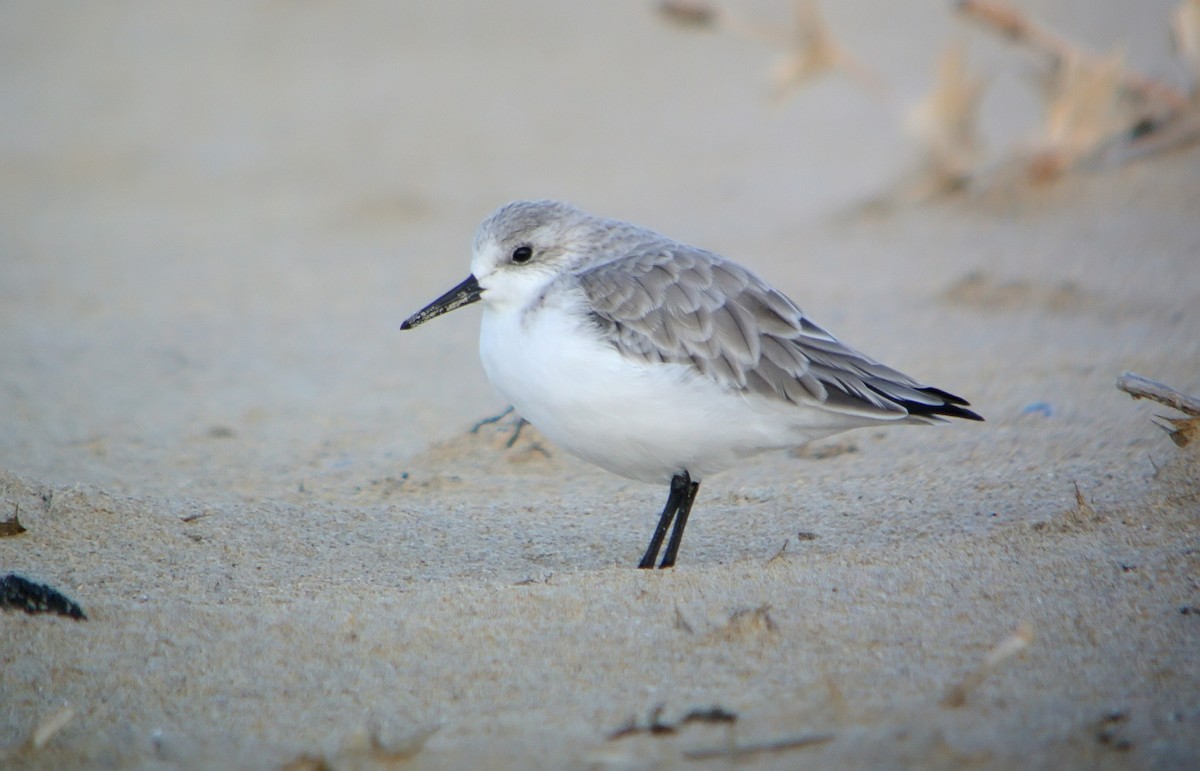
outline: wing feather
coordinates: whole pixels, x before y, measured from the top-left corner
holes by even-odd
[[[819,406],[830,411],[873,418],[936,421],[940,415],[979,419],[957,396],[923,385],[847,346],[806,317],[792,301],[747,270],[712,253],[666,240],[650,238],[627,249],[625,255],[576,274],[575,279],[591,303],[594,323],[620,352],[645,361],[689,364],[705,375],[732,389],[788,403]]]

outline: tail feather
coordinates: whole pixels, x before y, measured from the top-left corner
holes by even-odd
[[[951,393],[932,387],[923,387],[916,390],[932,398],[936,402],[932,404],[922,401],[899,399],[884,393],[878,389],[868,385],[873,390],[904,408],[913,416],[934,418],[939,417],[948,417],[979,421],[983,422],[984,418],[966,407],[970,406],[968,401]]]

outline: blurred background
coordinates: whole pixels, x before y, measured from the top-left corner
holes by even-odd
[[[476,365],[474,315],[466,312],[402,337],[398,322],[466,274],[473,228],[493,207],[517,197],[559,197],[727,254],[758,269],[851,343],[871,334],[879,356],[906,351],[900,324],[935,324],[885,299],[907,285],[933,291],[982,266],[1033,278],[1088,280],[1088,261],[1049,236],[1032,255],[1004,218],[1060,203],[1068,194],[987,193],[961,213],[918,202],[904,218],[908,253],[886,217],[861,213],[921,161],[921,146],[905,128],[913,107],[935,87],[937,61],[948,45],[967,43],[970,69],[988,85],[978,105],[978,135],[993,168],[1036,132],[1042,118],[1032,57],[960,20],[949,3],[827,3],[823,21],[855,62],[799,83],[781,83],[805,4],[765,1],[721,4],[722,22],[686,23],[651,2],[333,3],[305,0],[196,4],[130,2],[5,4],[0,50],[0,464],[54,483],[95,482],[114,490],[258,498],[293,490],[304,477],[366,477],[499,407]],[[1048,0],[1021,4],[1098,52],[1121,49],[1128,64],[1180,86],[1187,71],[1170,49],[1166,24],[1174,2],[1104,3]],[[914,272],[912,255],[933,260]]]
[[[1200,155],[1195,148],[1200,1],[1029,0],[988,22],[944,1],[502,2],[30,0],[0,5],[0,525],[0,567],[59,589],[87,611],[89,622],[0,613],[0,767],[365,768],[406,762],[433,767],[666,767],[711,744],[730,753],[716,763],[834,767],[1197,767],[1197,467],[1148,418],[1168,412],[1113,388],[1124,369],[1200,394]],[[466,276],[475,226],[501,203],[519,197],[559,197],[724,254],[756,270],[851,346],[971,401],[987,423],[851,433],[815,448],[767,455],[705,483],[678,571],[635,571],[663,490],[599,472],[526,434],[509,449],[505,425],[470,435],[473,423],[503,409],[477,362],[478,309],[466,309],[404,333],[400,321]],[[784,754],[733,755],[735,744],[825,732],[832,740]],[[691,709],[736,711],[738,721],[685,729]],[[661,714],[681,735],[653,730]]]

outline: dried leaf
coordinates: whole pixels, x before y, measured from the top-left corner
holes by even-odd
[[[30,737],[30,744],[35,749],[40,749],[46,745],[54,735],[60,731],[73,719],[75,712],[71,706],[64,706],[54,713],[42,719],[35,728]]]
[[[4,521],[0,521],[0,538],[5,537],[12,537],[27,532],[26,528],[19,522],[19,504],[14,503],[13,513],[10,519]]]

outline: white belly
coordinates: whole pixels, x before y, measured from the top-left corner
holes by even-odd
[[[524,317],[516,311],[498,312],[485,304],[481,326],[480,349],[482,364],[493,387],[524,417],[557,445],[617,475],[652,483],[669,482],[673,475],[686,470],[694,481],[731,466],[753,452],[793,446],[846,429],[804,425],[806,410],[728,391],[712,380],[681,364],[645,364],[624,358],[613,346],[599,340],[587,321],[559,306],[547,305]]]

